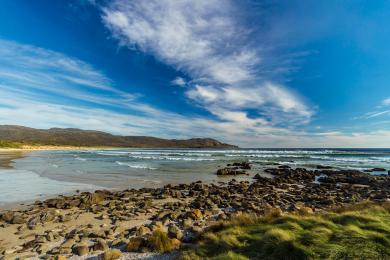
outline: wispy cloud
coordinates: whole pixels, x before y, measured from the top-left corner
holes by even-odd
[[[97,129],[119,134],[140,135],[151,135],[174,138],[184,138],[196,136],[196,133],[200,133],[204,136],[233,141],[234,135],[247,132],[247,126],[233,127],[234,124],[196,116],[185,116],[172,112],[162,110],[140,101],[138,93],[127,93],[119,90],[113,86],[110,79],[87,63],[60,53],[14,42],[1,40],[0,45],[2,55],[0,59],[0,124],[18,124],[42,128],[59,126],[66,127],[78,127],[86,129]]]
[[[227,142],[235,143],[245,147],[293,147],[326,146],[364,146],[370,142],[374,145],[381,146],[390,142],[390,132],[365,133],[350,135],[336,132],[330,133],[315,134],[279,127],[262,117],[250,117],[240,108],[260,106],[275,110],[270,100],[275,95],[281,96],[286,95],[277,109],[288,111],[299,111],[301,102],[295,103],[293,98],[289,98],[289,91],[270,94],[274,90],[272,82],[262,86],[261,91],[252,93],[250,89],[237,92],[231,88],[215,88],[210,86],[202,89],[202,85],[193,85],[200,89],[196,92],[207,96],[199,101],[210,106],[210,109],[218,118],[191,115],[187,116],[157,108],[141,101],[138,93],[127,93],[117,89],[110,79],[87,63],[60,53],[14,42],[1,40],[0,45],[1,54],[0,59],[0,124],[17,124],[40,128],[61,127],[71,127],[100,130],[118,134],[131,135],[151,135],[169,138],[212,137]],[[220,103],[219,95],[237,109],[229,110],[228,104]],[[277,91],[283,88],[278,86]]]
[[[385,99],[377,106],[375,111],[372,111],[368,112],[361,116],[356,117],[353,119],[368,119],[380,117],[388,115],[390,115],[390,108],[389,110],[387,106],[390,106],[390,98],[386,98],[388,99]]]
[[[270,125],[276,126],[298,119],[301,123],[308,122],[313,114],[313,109],[309,108],[300,98],[286,87],[271,81],[264,77],[268,68],[263,62],[261,42],[254,45],[250,39],[251,28],[247,28],[237,17],[239,7],[232,1],[175,1],[171,0],[133,1],[117,0],[103,8],[103,19],[106,25],[121,45],[131,48],[136,48],[151,54],[164,63],[174,67],[191,78],[186,95],[189,100],[202,107],[221,120],[239,124],[243,122],[251,122],[251,126]],[[254,115],[249,116],[248,109],[257,111]]]

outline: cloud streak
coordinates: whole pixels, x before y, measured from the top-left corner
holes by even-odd
[[[350,146],[350,144],[365,146],[369,142],[379,146],[388,143],[390,132],[363,133],[352,135],[340,133],[331,133],[315,134],[279,127],[262,117],[249,118],[247,113],[239,109],[231,110],[217,98],[222,96],[237,108],[246,107],[271,106],[267,109],[275,109],[269,99],[274,95],[283,96],[290,92],[278,92],[268,96],[274,86],[271,82],[261,88],[270,88],[264,92],[259,91],[258,97],[250,93],[235,92],[230,88],[218,88],[206,87],[205,90],[212,93],[202,93],[209,96],[198,102],[210,102],[210,110],[217,114],[218,118],[191,115],[187,116],[157,108],[141,101],[138,93],[127,93],[117,89],[109,78],[87,63],[60,53],[15,42],[0,40],[0,59],[0,124],[16,124],[39,128],[62,127],[70,127],[101,130],[124,135],[150,135],[168,138],[180,138],[198,137],[212,137],[227,142],[238,144],[244,147],[281,147]],[[286,111],[300,110],[299,103],[287,102],[278,106]],[[279,86],[275,89],[279,91],[283,87]],[[197,93],[202,91],[200,86]],[[290,100],[287,96],[284,100]]]
[[[251,126],[267,124],[277,126],[299,119],[301,124],[309,121],[314,112],[295,94],[286,87],[264,78],[265,70],[259,72],[259,68],[268,67],[263,62],[263,57],[261,53],[261,43],[254,46],[250,39],[251,28],[247,28],[241,20],[237,18],[238,8],[234,2],[226,0],[222,1],[213,0],[207,1],[176,1],[172,0],[132,1],[117,0],[103,8],[103,21],[121,45],[151,54],[162,62],[177,69],[192,79],[187,83],[188,89],[186,93],[187,98],[221,120],[239,124],[243,122],[251,122]],[[249,115],[248,109],[256,110],[255,115]],[[230,116],[234,114],[240,116]]]

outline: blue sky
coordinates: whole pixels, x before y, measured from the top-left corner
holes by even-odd
[[[245,147],[390,147],[390,28],[387,21],[390,16],[390,1],[253,1],[209,0],[205,1],[169,0],[129,1],[124,0],[104,1],[80,0],[60,1],[38,0],[34,1],[8,0],[2,2],[0,10],[0,124],[19,124],[38,128],[69,127],[101,130],[123,135],[150,135],[169,138],[211,137]]]

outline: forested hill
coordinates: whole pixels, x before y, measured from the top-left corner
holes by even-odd
[[[167,139],[145,136],[124,136],[114,135],[100,131],[88,130],[84,130],[72,128],[64,128],[36,129],[22,126],[10,125],[0,125],[0,141],[7,142],[14,142],[26,144],[41,145],[68,146],[81,146],[92,147],[96,146],[119,147],[142,147],[149,148],[157,147],[166,148],[170,147],[181,148],[231,148],[236,146],[223,143],[211,138],[194,138],[185,140]]]

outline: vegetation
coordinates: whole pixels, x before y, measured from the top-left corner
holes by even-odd
[[[20,142],[26,144],[36,144],[50,146],[65,146],[88,147],[165,147],[198,148],[202,148],[206,147],[211,148],[228,148],[237,147],[231,145],[222,143],[214,139],[206,138],[194,138],[185,140],[167,139],[143,136],[124,136],[114,135],[99,131],[85,130],[70,128],[62,129],[64,128],[37,129],[20,126],[8,125],[0,125],[0,139],[15,142]]]
[[[296,259],[390,259],[390,204],[377,205],[368,202],[335,210],[329,213],[313,214],[305,210],[292,214],[275,214],[275,211],[265,217],[256,217],[245,215],[240,215],[227,222],[213,226],[211,230],[205,234],[198,244],[182,253],[182,259]]]
[[[161,230],[158,229],[153,232],[148,240],[149,243],[151,248],[152,248],[156,251],[162,253],[169,252],[179,247],[180,243],[177,239],[173,239],[169,238],[167,233]]]
[[[0,140],[0,148],[21,148],[22,146],[22,144],[17,142],[14,142],[10,141]]]

